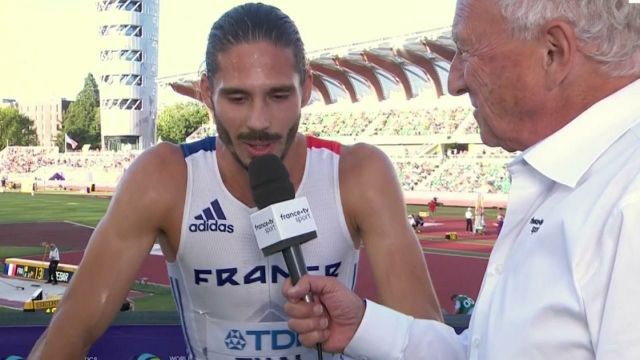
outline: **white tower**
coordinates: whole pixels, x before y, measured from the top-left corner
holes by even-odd
[[[99,24],[98,28],[100,49],[99,79],[102,145],[104,150],[137,149],[144,149],[155,143],[155,123],[157,108],[157,89],[156,80],[158,69],[158,24],[159,0],[97,0]]]

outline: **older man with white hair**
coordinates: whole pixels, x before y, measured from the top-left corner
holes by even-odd
[[[300,340],[307,345],[322,342],[326,350],[338,351],[360,359],[640,359],[640,309],[635,301],[640,297],[640,247],[639,243],[640,223],[640,5],[626,0],[458,0],[452,33],[458,49],[450,69],[449,90],[454,95],[469,94],[484,144],[522,152],[509,166],[512,184],[504,226],[493,250],[468,329],[460,336],[453,329],[437,321],[417,320],[367,301],[365,305],[358,297],[330,278],[305,277],[292,289],[288,283],[283,290],[290,300],[286,307],[290,327],[300,333]],[[298,300],[311,290],[324,306],[307,304]]]

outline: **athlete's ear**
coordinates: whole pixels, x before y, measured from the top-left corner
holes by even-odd
[[[313,77],[311,69],[307,67],[305,73],[305,78],[303,83],[302,94],[302,107],[306,106],[308,103],[310,99],[312,93],[313,87]]]
[[[212,98],[212,90],[211,85],[209,81],[209,78],[205,72],[201,76],[199,83],[200,93],[200,101],[204,103],[207,108],[212,111],[214,108]]]

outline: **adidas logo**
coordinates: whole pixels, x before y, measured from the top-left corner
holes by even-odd
[[[216,199],[210,203],[210,205],[202,210],[201,214],[195,216],[194,219],[199,222],[190,223],[189,228],[189,232],[219,232],[234,233],[234,226],[226,222],[227,219],[217,199]]]

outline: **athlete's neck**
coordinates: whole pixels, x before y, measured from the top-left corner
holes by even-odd
[[[252,198],[247,169],[239,163],[236,157],[230,152],[228,147],[218,138],[216,149],[216,154],[219,172],[221,176],[223,184],[234,197],[249,207],[254,207],[255,205]],[[306,137],[298,133],[284,159],[283,162],[289,173],[296,192],[301,183],[305,170],[307,150]]]

